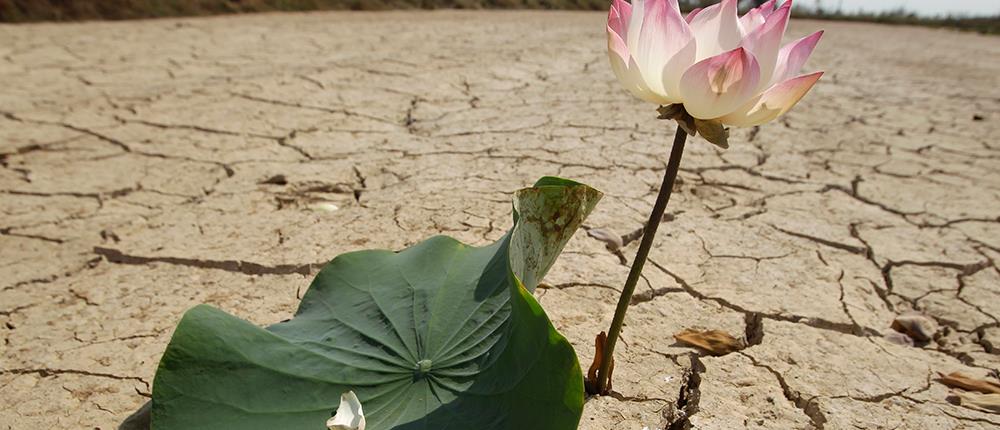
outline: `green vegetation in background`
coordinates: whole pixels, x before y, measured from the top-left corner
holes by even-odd
[[[1000,34],[1000,15],[975,17],[961,16],[923,17],[902,8],[875,13],[865,12],[858,12],[848,13],[841,10],[827,10],[820,7],[812,8],[806,8],[794,7],[793,12],[793,17],[808,19],[816,19],[840,21],[867,22],[896,25],[909,25],[942,28],[952,28],[967,31],[972,31],[984,34]]]
[[[0,22],[100,20],[114,20],[259,12],[284,11],[351,10],[427,9],[455,8],[460,9],[551,9],[600,10],[608,8],[606,0],[0,0]]]
[[[553,9],[576,10],[606,10],[610,0],[0,0],[0,22],[67,21],[92,20],[114,20],[282,11],[419,9]],[[1000,15],[989,17],[922,17],[902,9],[878,13],[848,13],[817,8],[796,8],[794,15],[802,18],[951,28],[988,34],[1000,34]],[[680,0],[682,11],[715,3],[714,0]],[[740,3],[747,9],[763,2],[758,0],[745,0]]]

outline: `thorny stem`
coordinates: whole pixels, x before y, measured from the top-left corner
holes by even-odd
[[[608,376],[611,366],[614,349],[624,322],[624,318],[653,242],[656,233],[671,195],[675,180],[677,176],[686,140],[688,134],[678,126],[675,136],[666,171],[649,219],[644,229],[644,233],[619,300],[603,351],[603,356],[597,378],[597,394],[606,394],[605,390],[608,384]]]

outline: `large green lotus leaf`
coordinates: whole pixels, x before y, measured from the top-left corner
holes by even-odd
[[[579,225],[601,197],[599,192],[582,184],[558,178],[542,178],[533,187],[517,191],[514,200],[514,227],[496,243],[485,247],[472,247],[440,235],[399,252],[370,250],[336,256],[316,277],[292,319],[263,329],[204,304],[188,311],[180,322],[161,361],[153,384],[152,429],[322,430],[346,390],[354,390],[363,404],[369,430],[576,430],[583,406],[583,378],[572,345],[556,331],[531,293]]]

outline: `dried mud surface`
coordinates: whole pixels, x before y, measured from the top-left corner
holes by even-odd
[[[75,428],[111,429],[148,398],[157,361],[183,311],[203,301],[263,325],[289,317],[318,267],[339,253],[365,248],[398,249],[440,232],[479,245],[496,239],[509,227],[510,193],[543,175],[561,175],[591,184],[608,194],[586,225],[625,234],[641,227],[656,194],[674,125],[655,120],[653,107],[631,99],[617,85],[606,63],[603,14],[524,12],[397,12],[290,14],[131,22],[0,26],[0,400],[0,429]],[[829,72],[795,112],[758,130],[735,130],[727,152],[696,138],[688,145],[678,186],[623,333],[613,396],[589,399],[580,429],[982,429],[1000,427],[1000,418],[945,402],[948,389],[932,380],[938,370],[995,379],[1000,365],[1000,143],[1000,46],[996,38],[919,28],[799,21],[790,28],[792,38],[825,27],[827,34],[807,67]],[[536,294],[555,323],[589,364],[594,335],[608,326],[627,267],[581,230]],[[920,348],[886,342],[893,316],[912,308],[930,314],[942,326],[941,338]],[[711,358],[674,343],[671,334],[686,328],[718,329],[751,339],[749,348]],[[638,243],[631,242],[623,255],[629,260]]]

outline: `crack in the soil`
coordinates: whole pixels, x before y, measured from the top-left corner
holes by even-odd
[[[690,367],[686,370],[684,377],[684,383],[681,385],[679,395],[673,410],[672,416],[668,417],[668,423],[665,430],[689,430],[691,426],[690,418],[699,411],[700,400],[701,396],[700,386],[701,382],[701,375],[706,371],[706,367],[701,360],[698,354],[692,352],[689,357],[691,363]]]
[[[842,310],[856,328],[861,326],[856,320],[853,315],[850,311],[847,302],[845,301],[846,293],[846,289],[843,280],[845,275],[845,271],[841,268],[837,281],[839,286],[840,294],[838,300],[840,301]]]
[[[405,111],[404,117],[402,121],[402,126],[406,128],[407,132],[411,134],[417,134],[417,128],[414,124],[418,121],[413,116],[414,112],[417,108],[418,104],[421,100],[420,97],[416,97],[411,98],[409,105]]]
[[[971,417],[962,416],[954,414],[947,410],[942,408],[938,408],[939,411],[952,418],[962,421],[974,422],[984,424],[995,426],[1000,426],[1000,421],[993,421],[985,418]]]
[[[18,282],[17,283],[0,288],[0,292],[5,291],[12,290],[26,285],[45,284],[51,283],[57,280],[74,275],[85,270],[91,269],[97,266],[101,260],[101,257],[95,257],[88,260],[76,268],[60,274],[55,274],[44,277],[31,279]]]
[[[850,236],[863,244],[865,251],[862,255],[881,273],[883,285],[879,285],[876,281],[868,280],[874,291],[889,311],[895,312],[895,306],[889,296],[893,294],[893,282],[890,271],[878,263],[872,246],[862,237],[858,228],[859,224],[853,222],[848,228]]]
[[[607,289],[617,292],[621,291],[620,290],[611,286],[603,284],[586,282],[566,282],[568,283],[554,284],[550,284],[542,283],[538,284],[537,289],[553,289],[558,290],[581,287],[593,287]]]
[[[31,308],[37,306],[37,302],[32,304],[22,305],[16,306],[10,309],[4,310],[0,310],[0,316],[5,316],[5,317],[13,315],[23,310]]]
[[[912,395],[922,393],[930,389],[932,385],[932,379],[933,373],[928,373],[926,379],[925,384],[919,389],[911,391],[912,387],[908,387],[903,389],[870,396],[864,396],[842,395],[830,397],[830,399],[848,399],[861,402],[870,403],[880,403],[891,398],[900,397],[918,403],[923,403],[911,397]]]
[[[89,371],[85,370],[73,369],[39,368],[16,368],[14,369],[0,369],[0,374],[24,375],[29,374],[35,374],[42,378],[61,375],[74,375],[95,377],[127,381],[137,381],[145,385],[147,392],[150,388],[150,383],[140,377],[134,376],[124,376],[107,373]]]
[[[769,223],[770,227],[784,234],[818,243],[825,246],[849,252],[850,253],[860,255],[866,255],[868,251],[865,247],[859,246],[855,246],[806,234],[784,229]]]
[[[361,202],[362,195],[367,189],[367,180],[366,176],[362,174],[361,170],[355,165],[352,168],[357,182],[359,186],[353,188],[353,195],[356,202],[362,207],[366,207],[365,204]]]
[[[235,172],[231,166],[223,162],[208,160],[202,160],[189,157],[172,155],[143,151],[134,149],[123,141],[92,130],[87,128],[77,126],[69,123],[39,120],[22,118],[12,113],[0,111],[3,116],[18,122],[56,126],[60,127],[93,137],[99,140],[121,149],[123,153],[152,158],[177,160],[214,165],[222,169],[228,178],[234,176]],[[162,128],[172,128],[161,124],[141,122],[145,125]],[[132,122],[138,122],[131,120],[126,120],[116,116],[115,119],[121,123]],[[200,131],[210,132],[207,130],[199,130],[196,128],[180,126],[182,128],[188,128]]]
[[[634,294],[631,299],[629,305],[631,306],[651,301],[659,297],[674,293],[687,293],[681,288],[673,288],[666,287],[662,288],[655,288]]]
[[[97,203],[99,208],[104,207],[104,198],[116,198],[126,196],[140,189],[135,186],[103,192],[86,193],[80,192],[43,192],[16,190],[0,190],[0,194],[40,197],[68,197],[94,199]]]
[[[708,248],[707,243],[701,236],[696,233],[692,232],[695,237],[699,239],[702,249],[709,257],[709,259],[713,258],[730,259],[739,259],[755,261],[759,267],[759,265],[762,261],[782,259],[795,254],[795,252],[788,252],[780,255],[762,256],[728,254],[715,254]]]
[[[874,254],[870,252],[869,259],[880,271],[886,288],[882,290],[874,281],[868,280],[876,292],[891,311],[896,308],[889,299],[889,295],[897,297],[907,302],[916,309],[920,300],[933,291],[916,298],[907,297],[894,292],[894,282],[892,276],[893,268],[911,266],[944,268],[958,271],[956,278],[957,286],[955,295],[956,299],[974,308],[987,317],[1000,322],[996,317],[988,313],[978,305],[969,302],[960,296],[965,285],[964,278],[975,274],[987,268],[994,267],[992,261],[986,260],[973,263],[959,263],[943,261],[926,261],[904,260],[897,261],[889,260],[883,265],[879,265],[875,259]]]
[[[324,263],[292,264],[285,264],[268,266],[257,263],[238,260],[212,260],[177,257],[149,257],[126,254],[119,250],[97,246],[93,248],[94,253],[103,257],[111,263],[133,265],[143,265],[151,263],[161,263],[200,268],[220,270],[251,275],[281,275],[298,274],[307,276],[324,265]]]
[[[50,237],[42,235],[24,233],[20,233],[12,231],[15,227],[7,227],[5,228],[0,228],[0,235],[10,236],[15,237],[38,240],[51,243],[60,244],[65,243],[65,239],[55,238]]]
[[[241,137],[252,137],[277,141],[283,138],[282,136],[266,135],[247,132],[237,132],[228,130],[211,128],[197,125],[185,124],[173,124],[137,119],[125,118],[116,116],[115,119],[123,123],[133,123],[161,129],[175,129],[196,131],[204,133]]]
[[[307,160],[315,160],[314,156],[304,149],[292,143],[292,142],[297,136],[300,131],[296,129],[291,131],[290,133],[275,140],[276,143],[280,146],[288,148],[296,152]],[[308,132],[315,130],[304,130]]]
[[[803,324],[813,328],[861,337],[881,336],[879,331],[869,327],[860,326],[856,324],[841,323],[816,317],[810,317],[777,313],[760,313],[761,318],[787,322]],[[725,308],[745,315],[756,312],[730,302],[724,298],[709,296],[696,290],[685,280],[651,258],[648,261],[662,272],[675,280],[686,293],[699,300],[713,302]]]
[[[327,113],[340,114],[349,117],[356,117],[369,119],[378,122],[388,124],[399,125],[390,120],[372,115],[360,113],[344,108],[335,108],[303,104],[259,97],[241,93],[234,92],[230,92],[230,95],[247,100],[263,103],[271,104],[279,106],[290,107]]]
[[[767,370],[778,382],[782,390],[784,397],[797,408],[803,412],[810,421],[815,430],[823,430],[827,421],[828,420],[816,401],[819,396],[806,397],[801,393],[794,390],[790,387],[782,374],[771,367],[761,363],[753,356],[740,351],[739,354],[749,359],[755,367],[761,368]]]

